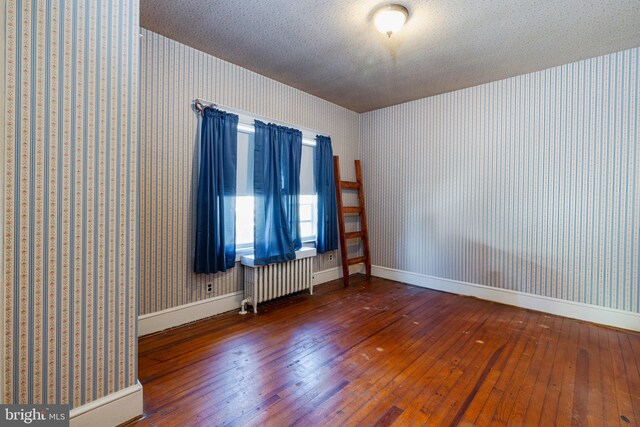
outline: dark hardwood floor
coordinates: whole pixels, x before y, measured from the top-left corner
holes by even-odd
[[[139,377],[144,387],[144,419],[135,422],[135,426],[284,425],[372,425],[551,426],[578,425],[629,426],[640,425],[640,334],[465,297],[408,286],[386,280],[356,276],[347,290],[338,281],[316,287],[314,295],[298,294],[260,305],[259,313],[242,316],[231,312],[139,340]]]

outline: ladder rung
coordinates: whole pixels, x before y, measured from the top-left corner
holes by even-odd
[[[355,232],[346,232],[345,234],[345,238],[347,239],[351,239],[365,236],[363,231],[357,231]]]
[[[360,188],[358,182],[346,181],[342,181],[340,182],[341,188],[356,189]]]
[[[360,256],[362,257],[359,257],[348,259],[348,264],[351,265],[357,264],[365,262],[367,258],[364,256]]]
[[[343,208],[343,212],[346,214],[358,214],[361,212],[361,208],[357,206],[353,206],[355,207],[345,207]]]

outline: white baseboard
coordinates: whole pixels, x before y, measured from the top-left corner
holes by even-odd
[[[143,388],[139,381],[134,385],[81,406],[70,411],[70,427],[83,427],[87,426],[98,427],[113,427],[121,424],[143,415]]]
[[[138,319],[138,337],[174,327],[212,316],[239,308],[243,297],[243,291],[233,293],[187,304],[160,311],[139,316]]]
[[[615,327],[636,331],[640,331],[640,314],[581,303],[497,288],[442,278],[377,266],[372,266],[372,275],[378,277],[445,292],[465,295],[524,308]]]
[[[175,327],[218,314],[240,308],[243,297],[243,291],[239,291],[231,294],[224,295],[147,314],[138,317],[138,337]],[[342,278],[342,267],[337,267],[313,273],[313,282],[314,286],[326,282]],[[354,274],[360,272],[363,268],[362,264],[350,265],[350,274]]]
[[[318,271],[313,273],[313,282],[314,286],[320,284],[339,279],[343,277],[342,267],[334,267],[336,268],[325,269],[327,270]],[[356,264],[349,267],[350,275],[362,272],[364,268],[364,264]]]

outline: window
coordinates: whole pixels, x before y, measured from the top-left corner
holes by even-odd
[[[236,250],[247,250],[252,249],[254,236],[254,196],[238,196],[236,199]]]
[[[253,249],[254,228],[253,160],[254,129],[252,125],[238,123],[237,173],[236,220],[236,250],[240,252],[247,252]],[[313,152],[315,144],[315,140],[303,138],[300,185],[301,193],[299,200],[299,215],[301,235],[303,242],[315,241],[317,226],[317,197],[315,193]]]
[[[317,196],[315,195],[301,195],[299,201],[299,218],[302,241],[315,241],[317,226]]]

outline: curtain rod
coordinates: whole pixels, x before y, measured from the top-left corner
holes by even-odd
[[[236,114],[241,114],[250,116],[266,122],[272,122],[283,126],[290,127],[302,130],[304,134],[304,132],[313,133],[326,136],[331,136],[329,135],[312,129],[302,128],[298,126],[277,121],[262,117],[253,113],[244,111],[239,109],[221,104],[214,103],[213,101],[207,100],[200,98],[195,98],[193,101],[195,110],[198,114],[202,115],[205,108],[209,107],[218,108],[230,109]],[[314,139],[309,138],[310,142]]]

